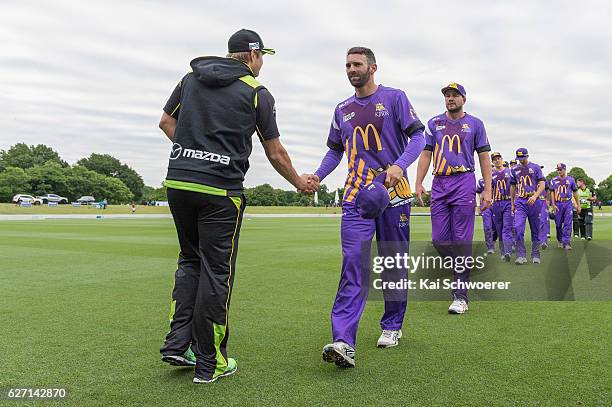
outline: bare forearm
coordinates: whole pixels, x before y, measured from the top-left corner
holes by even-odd
[[[294,186],[298,187],[299,176],[293,166],[289,155],[286,150],[283,148],[273,153],[267,154],[267,158],[277,172],[284,178]]]
[[[485,191],[488,191],[490,196],[492,188],[492,170],[490,158],[488,152],[483,152],[478,154],[480,165],[482,177],[484,181],[484,185]]]
[[[425,177],[428,169],[430,165],[431,161],[432,152],[428,150],[422,150],[417,167],[417,171],[416,182],[417,185],[422,184]]]
[[[539,181],[538,183],[538,187],[534,195],[537,197],[538,197],[543,193],[545,189],[545,185],[544,181]]]

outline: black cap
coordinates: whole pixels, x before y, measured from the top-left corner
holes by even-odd
[[[231,36],[228,41],[228,53],[248,52],[252,50],[259,50],[263,53],[271,55],[275,55],[275,49],[265,48],[261,37],[254,31],[245,29],[241,29]]]

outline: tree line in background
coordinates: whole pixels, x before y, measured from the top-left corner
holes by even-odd
[[[42,195],[52,193],[67,197],[70,201],[74,201],[80,197],[86,195],[92,196],[98,200],[106,199],[111,203],[119,204],[142,200],[145,185],[141,176],[131,168],[110,155],[93,154],[78,161],[75,165],[71,166],[60,157],[58,153],[51,148],[41,144],[34,146],[29,146],[23,143],[19,143],[12,146],[7,150],[0,150],[0,202],[9,202],[15,194],[21,194]]]
[[[106,198],[110,203],[119,204],[137,202],[166,201],[166,191],[164,187],[153,188],[145,185],[141,176],[134,170],[110,155],[93,153],[88,157],[80,159],[75,165],[71,166],[59,156],[57,152],[43,144],[29,146],[23,143],[18,143],[5,150],[0,150],[0,202],[10,202],[14,195],[22,193],[34,195],[43,195],[51,192],[66,197],[73,202],[81,196],[89,195],[99,200]],[[313,197],[300,194],[296,192],[274,188],[268,184],[244,189],[248,205],[255,206],[313,206]],[[606,204],[612,201],[612,175],[599,183],[595,189],[596,183],[581,167],[574,167],[568,173],[576,179],[583,178],[591,190],[596,192],[598,199]],[[335,190],[329,191],[326,185],[322,185],[318,193],[319,206],[331,205],[334,201]],[[556,176],[556,172],[552,172],[547,175],[548,181]],[[429,205],[429,195],[423,197],[425,205]],[[338,193],[341,201],[344,190],[339,188]]]

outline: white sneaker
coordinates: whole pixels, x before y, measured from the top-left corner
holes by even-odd
[[[515,264],[519,265],[523,265],[527,263],[527,259],[524,257],[517,257],[515,261]]]
[[[322,357],[324,361],[330,363],[334,363],[340,367],[355,367],[355,349],[349,345],[343,342],[334,342],[327,345],[323,348]]]
[[[540,258],[536,257],[534,257],[533,259],[532,257],[532,262],[535,264],[540,264],[541,262]]]
[[[581,240],[585,240],[585,237],[581,237]]]
[[[397,346],[399,342],[399,340],[402,336],[402,330],[383,330],[382,333],[377,342],[377,347],[382,348],[387,348]]]
[[[448,313],[451,314],[462,314],[468,311],[468,305],[466,301],[462,299],[455,299],[452,303],[448,309]]]

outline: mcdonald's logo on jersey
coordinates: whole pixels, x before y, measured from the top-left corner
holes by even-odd
[[[358,133],[361,135],[365,149],[369,151],[370,128],[374,136],[377,151],[382,151],[383,149],[379,133],[374,125],[370,123],[365,127],[365,131],[361,126],[355,126],[353,133],[353,148],[356,152],[357,141],[357,137]]]
[[[449,152],[453,152],[453,147],[456,140],[457,148],[457,153],[461,153],[461,141],[460,136],[456,134],[451,137],[450,135],[444,135],[442,139],[441,148],[442,151],[444,151],[444,147],[446,142],[448,143],[448,150]]]
[[[561,194],[566,195],[567,193],[567,185],[559,185],[557,188],[557,194]]]
[[[497,180],[496,185],[496,189],[499,190],[503,190],[505,191],[507,186],[506,181],[505,179],[500,179],[502,180]]]
[[[533,183],[531,177],[527,175],[520,177],[519,184],[525,186],[533,186]]]

